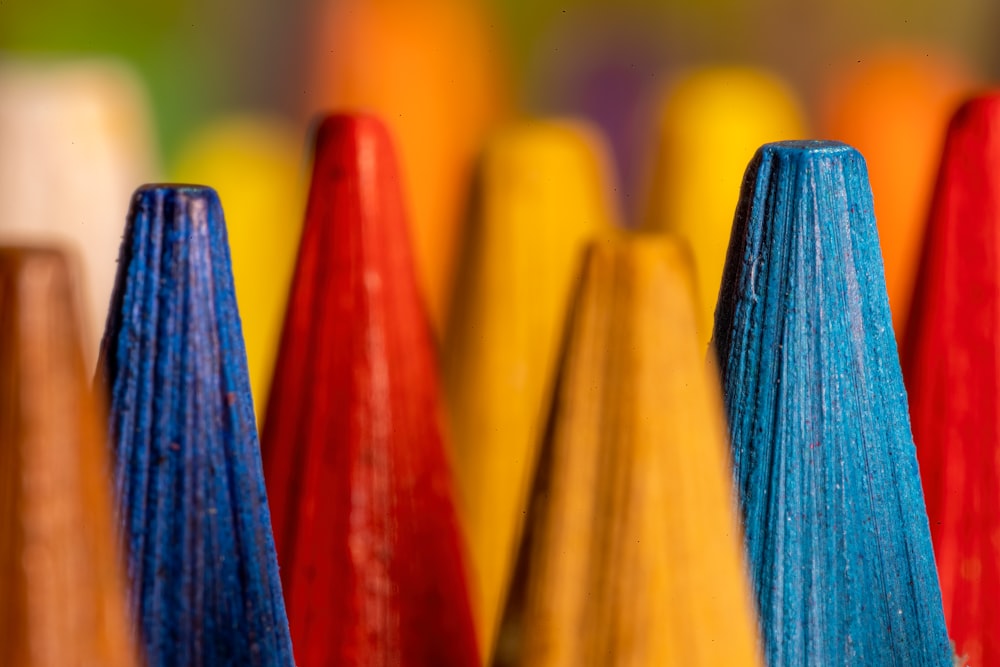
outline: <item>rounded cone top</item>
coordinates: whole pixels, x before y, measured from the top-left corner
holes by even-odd
[[[319,127],[309,201],[264,428],[263,451],[292,632],[298,664],[469,666],[480,664],[441,425],[434,349],[413,270],[394,149],[382,124],[370,116],[329,116]]]
[[[497,133],[487,145],[481,159],[478,181],[444,345],[444,372],[449,405],[457,475],[475,577],[480,635],[485,653],[490,651],[515,559],[539,443],[543,435],[567,312],[586,243],[594,237],[610,233],[613,228],[607,153],[597,133],[589,126],[572,121],[548,120],[514,124]]]
[[[1000,664],[1000,615],[995,602],[1000,593],[1000,569],[994,536],[1000,528],[1000,495],[997,488],[1000,463],[995,455],[1000,429],[995,416],[1000,408],[1000,333],[1000,191],[1000,92],[969,100],[955,114],[949,128],[930,217],[904,351],[904,365],[914,437],[917,446],[948,627],[959,655],[967,656],[970,665]]]
[[[507,610],[498,664],[541,665],[759,665],[755,617],[743,564],[718,387],[697,342],[693,276],[687,249],[665,238],[596,242],[590,249],[581,278],[548,430],[539,465],[518,574]]]
[[[140,188],[134,196],[120,253],[118,277],[102,348],[101,372],[110,396],[110,438],[115,451],[116,483],[128,560],[133,615],[151,665],[293,665],[292,655],[273,542],[222,209],[213,189],[186,185],[151,185]]]
[[[859,152],[833,141],[767,144],[757,152],[744,180],[716,314],[714,338],[732,435],[734,471],[744,516],[748,558],[754,582],[769,664],[880,664],[947,665],[950,652],[888,304],[866,170]]]
[[[93,399],[85,375],[77,311],[66,261],[61,253],[46,248],[0,247],[0,592],[0,664],[33,667],[100,665],[127,667],[139,664],[129,636],[123,580],[115,539],[101,411]]]

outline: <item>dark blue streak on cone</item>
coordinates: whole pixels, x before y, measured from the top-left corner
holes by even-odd
[[[101,352],[102,379],[110,392],[110,436],[116,453],[115,476],[120,509],[120,526],[128,553],[131,608],[151,667],[285,666],[294,664],[266,500],[243,338],[235,297],[224,218],[217,195],[209,187],[156,185],[139,188],[134,197],[120,254],[117,280]]]
[[[769,666],[898,665],[951,665],[951,656],[889,307],[866,167],[862,156],[851,147],[836,142],[786,142],[762,146],[748,167],[735,220],[716,314],[714,336],[732,435],[734,472],[745,523],[747,550]]]

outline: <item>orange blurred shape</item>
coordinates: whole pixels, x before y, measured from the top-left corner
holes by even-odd
[[[493,28],[481,2],[466,0],[345,0],[323,4],[314,22],[305,110],[312,115],[323,110],[362,109],[380,115],[390,127],[400,148],[405,192],[412,213],[411,224],[417,270],[428,311],[437,333],[442,329],[450,295],[457,241],[473,159],[484,135],[502,117],[507,106],[506,86]]]
[[[822,137],[850,143],[864,155],[868,165],[884,262],[887,288],[897,340],[901,340],[908,314],[917,264],[926,222],[925,218],[946,127],[951,114],[974,83],[974,76],[957,58],[947,53],[916,46],[889,46],[861,56],[833,73],[824,85],[820,125]]]

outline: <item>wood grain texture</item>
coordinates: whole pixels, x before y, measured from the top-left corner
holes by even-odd
[[[700,343],[706,350],[712,331],[712,325],[739,187],[746,164],[746,156],[766,142],[802,138],[806,133],[804,114],[793,90],[777,76],[765,70],[732,66],[695,69],[685,73],[665,94],[659,115],[653,173],[644,225],[648,229],[668,231],[684,239],[694,253],[699,303],[697,323]]]
[[[286,303],[298,246],[305,195],[304,143],[301,136],[286,122],[267,116],[237,115],[220,118],[196,132],[180,150],[171,177],[181,182],[210,183],[226,204],[227,233],[231,251],[234,281],[247,353],[247,361],[258,421],[262,420],[282,327]]]
[[[926,222],[926,214],[934,184],[935,171],[941,151],[943,132],[951,115],[974,84],[974,76],[954,56],[933,45],[915,45],[908,47],[896,46],[863,51],[840,67],[833,69],[822,83],[819,120],[821,136],[845,142],[856,147],[866,157],[875,201],[875,211],[885,268],[887,290],[898,342],[903,340]]]
[[[755,613],[743,562],[737,507],[732,492],[727,441],[718,384],[697,343],[692,270],[686,250],[662,237],[600,242],[591,248],[581,279],[546,442],[536,480],[518,579],[508,608],[498,663],[530,666],[695,665],[760,666]]]
[[[477,0],[350,0],[346,2],[317,3],[307,43],[310,67],[303,101],[308,116],[331,109],[364,110],[380,115],[397,138],[404,196],[411,203],[410,234],[419,285],[436,335],[443,332],[462,232],[463,216],[475,159],[489,130],[506,116],[510,103],[500,36],[484,2]]]
[[[959,654],[968,657],[970,667],[1000,664],[1000,475],[1000,424],[996,418],[1000,408],[1000,94],[995,92],[969,101],[955,114],[947,134],[904,351],[904,367],[912,421],[941,584],[946,620]]]
[[[420,298],[411,258],[406,217],[394,151],[386,127],[372,116],[328,116],[318,128],[312,184],[297,264],[264,429],[264,458],[297,662],[304,667],[324,665],[474,666],[479,660],[444,438],[431,331]]]
[[[80,339],[79,315],[67,263],[62,253],[48,248],[0,246],[0,664],[21,667],[131,667],[139,664],[127,623],[123,573],[116,545],[102,411],[89,390]]]
[[[838,142],[784,142],[761,147],[748,168],[737,211],[715,323],[714,342],[719,359],[732,438],[734,469],[742,507],[748,556],[770,665],[951,665],[951,656],[888,303],[864,158],[854,149]]]
[[[110,393],[110,438],[115,454],[115,481],[120,507],[120,528],[127,547],[132,615],[151,667],[277,666],[294,664],[279,580],[223,214],[218,197],[209,187],[150,185],[135,191],[119,258],[119,271],[101,351],[99,378]]]
[[[443,352],[444,376],[455,448],[456,471],[465,528],[471,552],[479,636],[485,653],[489,655],[515,560],[534,467],[544,430],[567,312],[585,243],[594,236],[611,232],[613,222],[606,151],[593,129],[573,122],[552,120],[518,124],[497,133],[487,145],[481,163],[476,195]]]

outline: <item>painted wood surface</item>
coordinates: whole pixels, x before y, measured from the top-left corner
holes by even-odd
[[[718,354],[731,433],[735,477],[744,517],[747,550],[769,665],[951,665],[951,655],[887,297],[865,162],[856,150],[838,142],[786,142],[763,146],[749,165],[737,211],[715,324],[714,344]]]
[[[644,223],[647,229],[669,231],[684,239],[690,246],[694,255],[698,294],[698,336],[703,349],[707,349],[733,220],[733,214],[748,156],[765,142],[802,138],[806,132],[804,114],[792,89],[777,76],[764,70],[738,66],[696,69],[686,72],[666,91],[659,114],[653,171]]]
[[[115,535],[102,407],[91,393],[81,345],[80,315],[68,262],[60,252],[49,248],[0,246],[0,664],[21,667],[139,666],[127,623],[124,578]]]
[[[371,112],[381,116],[397,138],[404,196],[411,203],[410,234],[419,285],[437,336],[443,333],[462,233],[462,223],[474,161],[489,130],[505,117],[510,103],[500,36],[484,2],[473,0],[350,0],[319,4],[311,21],[307,44],[310,65],[302,109],[308,114],[344,109]]]
[[[238,115],[220,118],[196,132],[181,148],[171,175],[180,182],[210,183],[226,204],[227,233],[231,251],[234,281],[247,352],[247,362],[258,420],[262,420],[282,327],[286,303],[298,247],[305,196],[304,140],[287,122],[267,116]]]
[[[386,126],[371,116],[333,115],[319,125],[307,213],[264,428],[264,459],[297,663],[301,666],[327,665],[474,666],[480,661],[466,582],[464,557],[446,452],[431,330],[420,297],[411,258],[405,208],[394,150]]]
[[[469,539],[479,635],[485,653],[489,655],[517,551],[532,476],[545,425],[571,293],[581,263],[584,244],[595,235],[608,235],[614,218],[607,152],[591,127],[568,121],[523,122],[497,133],[485,147],[457,284],[456,297],[443,348],[443,364],[464,526]]]
[[[706,364],[697,339],[693,271],[687,249],[663,237],[598,242],[590,249],[580,281],[547,438],[535,484],[518,579],[507,615],[499,664],[542,666],[681,665],[760,665],[756,618],[744,565],[737,507],[733,496],[725,425],[714,367]]]
[[[265,666],[294,665],[278,573],[222,208],[214,190],[200,186],[147,185],[135,191],[118,262],[119,271],[102,347],[98,379],[110,393],[109,438],[115,453],[115,484],[120,507],[120,527],[128,552],[131,612],[151,667]]]
[[[959,654],[968,657],[970,667],[1000,664],[1000,486],[1000,422],[1000,267],[1000,92],[973,99],[959,109],[949,127],[931,213],[904,352],[904,367],[911,415],[948,626]]]

